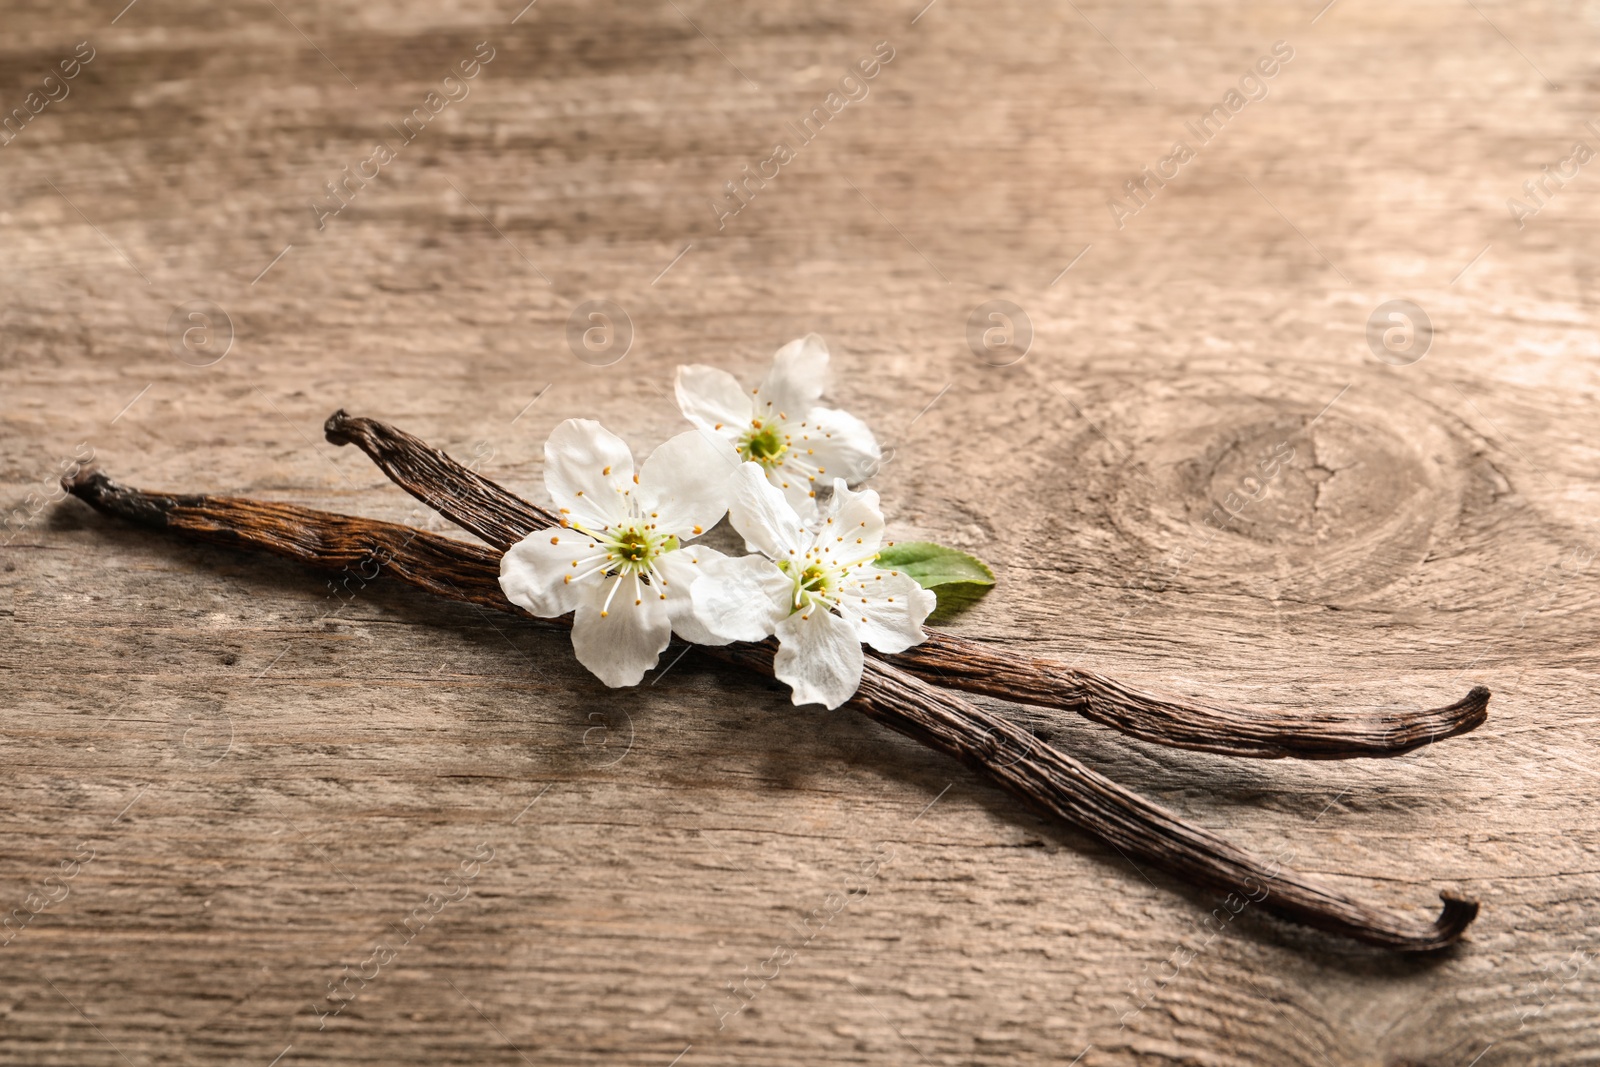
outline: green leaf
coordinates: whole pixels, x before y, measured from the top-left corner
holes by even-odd
[[[971,555],[931,542],[916,541],[895,543],[880,550],[876,564],[879,568],[904,572],[925,588],[958,584],[977,586],[992,586],[996,582],[993,573],[987,565]]]

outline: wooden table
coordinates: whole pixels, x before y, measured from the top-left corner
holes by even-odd
[[[1482,1066],[1599,1063],[1596,758],[1596,193],[1573,142],[1597,149],[1593,11],[1493,2],[1192,5],[570,3],[245,3],[7,4],[0,151],[4,297],[0,304],[0,476],[10,516],[3,556],[0,890],[13,918],[0,958],[0,1062],[24,1064],[1197,1064]],[[336,407],[395,422],[542,500],[542,440],[565,417],[601,418],[642,452],[683,426],[669,395],[676,364],[709,361],[753,380],[778,344],[815,329],[833,346],[835,401],[867,419],[894,451],[877,482],[895,535],[937,538],[990,559],[1001,581],[954,629],[1147,686],[1279,710],[1432,705],[1490,685],[1492,718],[1478,733],[1387,762],[1253,763],[1159,748],[1065,716],[1007,708],[1089,763],[1206,827],[1420,916],[1450,887],[1484,902],[1465,945],[1434,959],[1396,958],[1251,913],[1205,926],[1218,900],[1032,814],[954,764],[843,709],[825,713],[691,653],[631,691],[608,691],[575,665],[564,638],[378,581],[345,597],[295,565],[165,539],[51,498],[59,470],[87,457],[138,487],[251,495],[447,529],[319,427]],[[569,317],[590,299],[622,308],[633,337],[584,361],[568,343]],[[969,317],[989,300],[1014,304],[1012,348],[969,345]],[[1379,315],[1391,299],[1420,307],[1432,329]]]

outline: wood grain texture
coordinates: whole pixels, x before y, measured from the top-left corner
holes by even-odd
[[[0,1062],[33,1064],[346,1063],[730,1064],[1071,1063],[1085,1064],[1504,1065],[1599,1063],[1596,764],[1594,205],[1587,168],[1517,228],[1504,203],[1594,135],[1596,13],[1584,5],[1481,3],[1274,5],[959,4],[910,5],[534,4],[223,5],[141,0],[136,5],[6,4],[0,114],[11,112],[85,39],[96,57],[0,151],[0,480],[10,512],[1,556],[0,892],[29,919],[0,949]],[[128,483],[261,497],[420,525],[431,520],[359,456],[321,443],[321,422],[341,405],[399,423],[538,500],[543,437],[562,417],[599,417],[643,451],[678,429],[669,378],[678,362],[711,361],[753,378],[777,344],[814,329],[833,345],[837,399],[896,448],[878,480],[893,530],[978,550],[1002,581],[956,628],[1137,684],[1273,709],[1419,707],[1482,682],[1496,694],[1486,727],[1395,761],[1239,761],[1134,742],[1071,716],[994,704],[1102,772],[1215,831],[1396,906],[1451,883],[1485,905],[1466,945],[1437,961],[1398,960],[1251,914],[1205,924],[1220,903],[1039,820],[945,759],[848,714],[803,709],[694,653],[625,695],[595,684],[555,635],[378,582],[343,596],[300,568],[120,528],[51,495],[61,468],[89,450]],[[1295,58],[1120,230],[1105,205],[1282,39]],[[896,57],[724,228],[708,204],[885,39]],[[484,40],[495,58],[322,229],[310,207]],[[1367,349],[1368,316],[1393,297],[1425,307],[1438,331],[1421,361],[1392,367]],[[568,314],[591,298],[625,307],[636,336],[621,362],[596,368],[568,350]],[[1035,334],[1026,359],[997,368],[968,349],[967,316],[991,298],[1024,307]],[[224,359],[198,367],[174,355],[168,320],[191,299],[224,307],[236,334]],[[1294,450],[1259,500],[1239,511],[1240,490],[1285,443]]]

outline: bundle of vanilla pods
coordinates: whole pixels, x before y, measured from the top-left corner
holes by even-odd
[[[1395,756],[1472,730],[1485,721],[1489,691],[1479,686],[1455,704],[1427,711],[1283,716],[1146,695],[1099,676],[931,630],[899,653],[865,652],[858,684],[844,705],[958,760],[1033,806],[1112,845],[1129,859],[1144,860],[1198,886],[1243,896],[1280,916],[1345,937],[1401,951],[1428,952],[1454,944],[1476,916],[1478,903],[1446,891],[1436,919],[1358,901],[1323,880],[1255,856],[1106,779],[1010,720],[976,706],[962,692],[1071,711],[1145,741],[1244,758],[1340,759]],[[326,570],[381,571],[442,597],[536,619],[535,613],[514,601],[506,580],[509,554],[522,543],[559,543],[576,528],[572,517],[528,502],[399,429],[339,411],[325,425],[329,442],[357,445],[399,486],[485,543],[480,545],[401,525],[250,499],[146,492],[121,486],[96,469],[78,471],[62,481],[68,491],[101,512],[188,539],[271,553]],[[782,640],[701,642],[709,655],[768,678],[781,673]],[[537,621],[571,630],[572,613]],[[808,580],[798,568],[790,576],[803,594]],[[613,566],[602,577],[625,573]]]

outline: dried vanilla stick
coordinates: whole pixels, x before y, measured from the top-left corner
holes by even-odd
[[[954,757],[1036,807],[1193,884],[1234,893],[1280,915],[1329,932],[1400,951],[1433,951],[1455,943],[1477,914],[1477,902],[1444,892],[1442,912],[1432,921],[1356,901],[1320,879],[1263,861],[1106,779],[1055,748],[1040,744],[1021,728],[878,659],[868,659],[857,695],[848,705],[895,730]],[[194,540],[268,552],[334,571],[378,565],[405,581],[445,597],[522,614],[501,595],[498,584],[500,552],[407,527],[287,505],[236,498],[161,495],[120,487],[98,471],[83,471],[62,481],[68,490],[98,510]],[[458,523],[467,519],[500,551],[520,537],[519,526],[541,519],[533,505],[500,503],[516,499],[492,483],[473,479],[420,481],[415,493]],[[704,648],[706,652],[771,677],[775,647],[769,642]],[[556,627],[570,620],[536,620]]]
[[[888,657],[867,651],[928,682],[955,689],[1073,712],[1137,738],[1174,747],[1252,758],[1340,759],[1402,755],[1424,745],[1472,731],[1486,720],[1489,690],[1479,685],[1458,702],[1437,709],[1357,715],[1315,711],[1285,716],[1144,694],[1104,677],[933,630],[925,643]],[[337,445],[356,444],[400,487],[487,542],[504,548],[536,528],[559,525],[559,517],[506,491],[413,436],[376,420],[352,417],[340,410],[326,421],[326,438]]]

